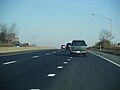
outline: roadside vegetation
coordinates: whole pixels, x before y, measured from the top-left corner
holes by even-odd
[[[9,25],[5,23],[4,24],[0,23],[0,47],[11,47],[16,45],[14,44],[19,44],[20,42],[19,43],[18,31],[17,24],[15,23],[9,24]]]
[[[111,34],[113,33],[109,31],[102,29],[104,30],[101,30],[100,34],[99,32],[99,42],[98,42],[91,48],[94,50],[105,52],[111,53],[115,53],[120,54],[120,43],[114,44],[110,41],[115,37]]]
[[[16,23],[7,24],[5,23],[0,23],[0,47],[25,47],[25,48],[30,46],[30,44],[28,43],[20,43],[18,35],[18,29],[20,28],[18,28]]]

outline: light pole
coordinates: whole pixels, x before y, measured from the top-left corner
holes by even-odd
[[[96,15],[100,16],[110,21],[110,33],[112,33],[112,19],[110,19],[100,14],[92,14],[93,16]]]

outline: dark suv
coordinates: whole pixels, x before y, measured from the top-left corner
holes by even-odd
[[[66,46],[66,50],[70,50],[71,44],[72,43],[67,43]]]
[[[70,54],[84,54],[82,55],[86,56],[87,49],[87,45],[84,40],[73,40],[71,44],[70,50]]]

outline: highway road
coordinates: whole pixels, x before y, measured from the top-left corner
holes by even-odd
[[[92,53],[88,52],[86,57],[80,56],[71,56],[69,55],[69,51],[56,49],[55,50],[51,50],[39,51],[28,53],[20,54],[5,56],[0,56],[0,90],[120,90],[120,67],[108,61],[103,58],[99,57]]]

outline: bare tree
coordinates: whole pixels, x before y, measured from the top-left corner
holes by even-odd
[[[15,23],[13,23],[9,26],[8,31],[10,33],[14,33],[17,37],[18,31],[17,24]]]
[[[1,43],[5,43],[6,40],[5,39],[7,31],[7,25],[5,24],[0,24],[0,39]]]
[[[12,23],[8,28],[7,37],[7,39],[9,43],[12,42],[13,43],[16,36],[17,36],[17,32],[18,28],[17,30],[17,24],[16,23]]]
[[[102,44],[103,47],[109,47],[111,42],[111,41],[114,37],[111,32],[104,29],[100,31],[102,32],[99,33],[99,39]]]
[[[17,35],[17,29],[18,31],[16,23],[12,23],[12,24],[8,26],[7,24],[0,24],[0,39],[1,43],[13,43],[15,39],[15,38]]]
[[[99,37],[100,41],[106,40],[107,41],[111,41],[114,37],[111,32],[104,29],[100,31],[102,32],[99,33]]]

